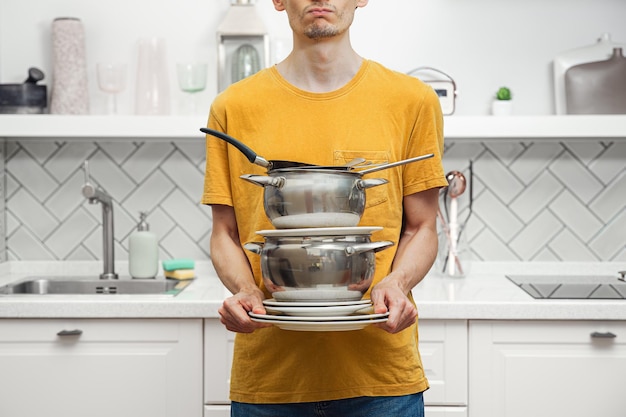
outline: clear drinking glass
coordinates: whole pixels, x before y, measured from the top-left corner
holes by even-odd
[[[122,63],[106,63],[102,62],[97,64],[97,76],[99,88],[108,95],[107,106],[107,114],[117,114],[117,95],[126,89],[126,85],[127,65]]]
[[[177,63],[177,71],[179,88],[190,96],[190,101],[191,113],[194,114],[197,112],[197,94],[205,89],[207,80],[208,63],[204,62],[191,62],[187,63]]]

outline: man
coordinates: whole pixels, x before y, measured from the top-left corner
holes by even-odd
[[[238,178],[243,173],[264,173],[263,169],[248,162],[238,150],[218,139],[207,136],[207,172],[202,202],[212,206],[213,222],[211,256],[219,277],[232,294],[219,310],[223,325],[237,333],[231,379],[231,416],[408,416],[423,416],[422,392],[428,388],[418,350],[417,313],[410,290],[421,281],[435,260],[437,249],[436,217],[439,187],[447,185],[441,163],[443,150],[442,115],[435,91],[415,78],[386,69],[378,63],[361,58],[351,47],[349,31],[356,9],[366,6],[369,0],[332,0],[321,2],[306,0],[272,0],[276,10],[287,14],[293,34],[293,50],[285,60],[235,84],[218,96],[211,107],[208,126],[232,135],[269,159],[294,160],[323,165],[336,165],[360,156],[374,162],[391,162],[433,152],[435,158],[376,173],[390,182],[367,190],[367,204],[360,226],[383,226],[383,230],[373,233],[372,240],[392,240],[398,244],[377,254],[374,284],[364,298],[371,298],[376,313],[389,312],[388,321],[356,331],[320,332],[288,331],[250,320],[249,312],[266,314],[262,301],[272,296],[263,285],[258,256],[242,250],[242,243],[261,240],[255,231],[273,228],[263,211],[263,190]]]

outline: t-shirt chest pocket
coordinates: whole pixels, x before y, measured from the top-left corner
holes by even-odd
[[[334,152],[334,165],[342,165],[347,163],[356,158],[363,158],[367,161],[362,164],[370,164],[375,165],[387,163],[389,162],[389,156],[387,151],[359,151],[339,150]],[[385,184],[366,189],[366,208],[372,207],[385,202],[388,200],[387,186]],[[389,179],[385,177],[386,170],[382,170],[371,174],[366,178],[382,178]]]

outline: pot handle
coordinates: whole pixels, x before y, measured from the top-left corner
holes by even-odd
[[[270,167],[270,162],[259,156],[253,150],[243,143],[236,139],[222,132],[215,130],[207,128],[200,128],[199,130],[204,133],[210,135],[214,136],[223,140],[227,142],[236,147],[239,151],[243,153],[248,160],[252,163],[268,168]]]
[[[243,245],[244,248],[249,251],[256,254],[260,255],[263,247],[263,243],[255,242],[248,242]]]
[[[388,183],[388,180],[383,178],[375,178],[371,179],[361,179],[357,180],[356,185],[358,189],[362,190],[385,184]]]
[[[360,243],[356,244],[346,247],[346,253],[349,255],[356,254],[372,250],[375,252],[378,252],[394,245],[394,242],[390,241],[377,241],[379,242]],[[354,251],[352,253],[349,251]]]
[[[258,175],[250,174],[245,174],[240,176],[240,178],[245,180],[256,185],[263,186],[272,186],[278,188],[282,188],[285,182],[285,177],[274,177]]]
[[[330,242],[325,244],[316,246],[316,248],[320,249],[331,250],[343,250],[347,256],[356,255],[364,252],[371,251],[377,252],[387,248],[394,245],[394,242],[390,241],[379,241],[375,242],[355,243],[348,246],[338,244]]]

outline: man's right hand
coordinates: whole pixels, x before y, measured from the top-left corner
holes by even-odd
[[[250,333],[258,329],[272,326],[272,324],[255,322],[251,320],[248,312],[252,312],[258,314],[267,314],[262,302],[264,298],[264,294],[259,288],[250,290],[243,290],[225,300],[222,306],[218,310],[221,322],[230,331],[242,333]]]

